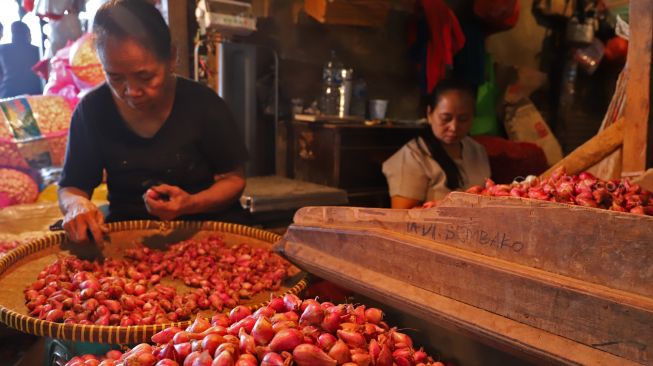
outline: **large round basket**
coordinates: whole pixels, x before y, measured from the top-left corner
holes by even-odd
[[[277,234],[246,226],[220,222],[169,222],[147,221],[128,221],[109,224],[108,240],[102,249],[92,245],[82,245],[70,243],[63,232],[55,233],[31,241],[10,252],[0,260],[0,321],[10,327],[29,334],[73,341],[116,344],[130,344],[150,341],[151,336],[162,329],[172,326],[187,327],[192,321],[155,325],[120,327],[54,323],[29,316],[24,301],[23,290],[37,279],[38,273],[46,266],[55,261],[58,255],[74,254],[81,258],[90,259],[101,257],[121,257],[124,250],[140,243],[152,248],[163,248],[167,245],[191,238],[196,239],[218,235],[229,245],[246,243],[254,247],[270,247],[282,237]],[[288,277],[277,294],[300,293],[307,286],[307,274],[291,264]],[[262,292],[243,303],[253,310],[266,304],[271,297],[271,292]],[[168,285],[174,286],[181,293],[190,290],[180,281],[166,280]]]

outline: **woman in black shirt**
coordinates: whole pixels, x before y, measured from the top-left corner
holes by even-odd
[[[164,220],[192,218],[196,219],[219,218],[219,213],[232,208],[245,186],[242,169],[247,153],[228,109],[223,100],[207,87],[174,75],[175,55],[167,25],[156,8],[142,0],[112,0],[101,7],[95,16],[94,29],[97,49],[107,81],[84,97],[73,114],[65,163],[59,191],[59,202],[64,215],[64,228],[74,242],[89,240],[87,230],[98,243],[105,228],[103,215],[89,199],[94,188],[101,183],[103,170],[107,173],[110,206],[107,220],[141,219],[156,218]]]

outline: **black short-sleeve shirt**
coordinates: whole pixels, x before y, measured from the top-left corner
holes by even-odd
[[[111,94],[111,90],[106,83],[93,90],[82,99],[73,114],[69,132],[68,144],[62,177],[59,183],[60,187],[75,187],[90,193],[101,183],[103,170],[106,170],[110,207],[109,219],[146,219],[153,218],[147,213],[142,196],[150,186],[161,183],[177,186],[192,194],[208,188],[214,183],[214,175],[231,171],[241,166],[247,159],[247,152],[227,105],[214,91],[196,82],[179,77],[177,81],[174,103],[171,113],[158,132],[152,138],[144,138],[134,133],[120,115]]]

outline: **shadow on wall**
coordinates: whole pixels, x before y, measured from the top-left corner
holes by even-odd
[[[513,29],[490,36],[487,40],[487,51],[493,55],[494,59],[497,63],[515,66],[523,66],[538,69],[540,64],[540,54],[542,50],[542,44],[545,37],[546,28],[538,25],[531,11],[532,1],[521,0],[520,18],[517,24]]]

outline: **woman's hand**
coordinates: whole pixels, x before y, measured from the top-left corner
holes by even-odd
[[[104,216],[96,206],[87,198],[80,196],[70,196],[66,198],[66,208],[63,223],[63,227],[70,239],[74,242],[78,243],[87,242],[90,238],[88,234],[90,232],[92,237],[99,246],[103,243],[103,234],[109,231],[104,222]]]
[[[143,196],[147,210],[150,214],[158,217],[162,220],[171,220],[181,216],[203,213],[216,212],[229,208],[240,196],[245,187],[245,181],[244,174],[241,167],[233,171],[215,176],[215,181],[212,186],[202,191],[192,194],[190,194],[178,187],[165,184],[154,186],[147,190]]]
[[[421,208],[425,209],[434,208],[432,207],[437,207],[439,203],[440,202],[435,200],[433,201],[428,201],[423,204]]]
[[[188,210],[192,200],[192,196],[187,192],[176,186],[163,184],[161,185],[153,186],[147,190],[143,197],[147,210],[150,214],[164,220],[172,220],[178,217],[189,213]]]

